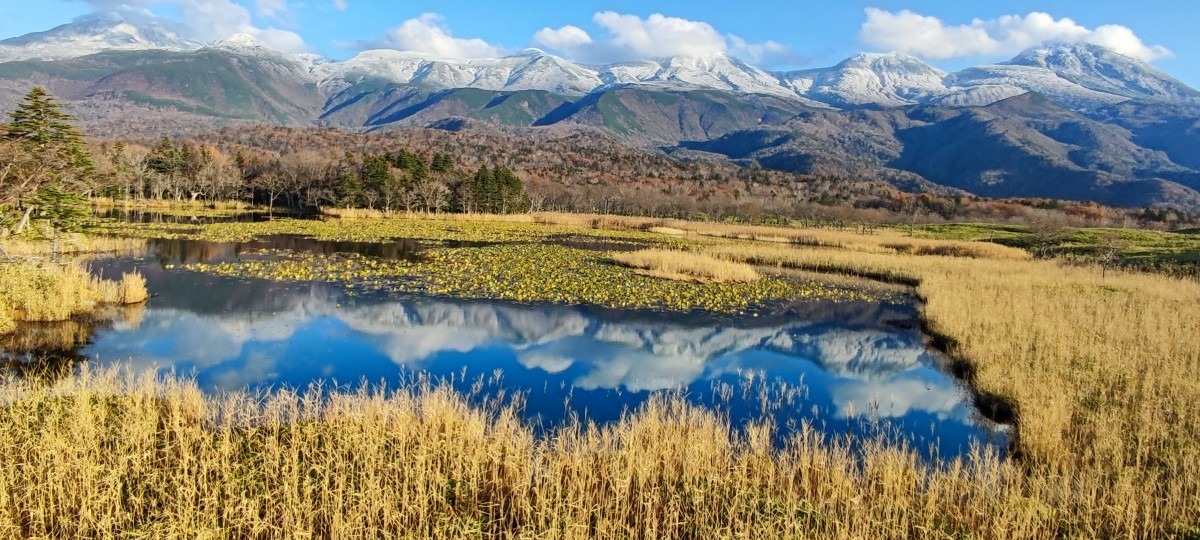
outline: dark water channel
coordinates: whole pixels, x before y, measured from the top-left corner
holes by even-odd
[[[180,263],[233,261],[260,255],[263,248],[332,254],[346,251],[386,258],[416,258],[425,246],[413,240],[382,244],[339,243],[283,236],[250,243],[221,243],[186,240],[154,240],[146,255],[96,261],[93,270],[109,278],[136,268],[145,275],[153,297],[143,306],[121,310],[102,322],[55,330],[54,325],[30,325],[0,344],[0,356],[10,366],[27,366],[41,356],[192,374],[205,392],[305,388],[314,381],[330,381],[343,386],[381,383],[394,387],[423,373],[448,380],[466,392],[482,381],[481,396],[522,394],[526,416],[537,425],[552,426],[571,413],[599,422],[613,421],[658,391],[681,391],[692,401],[719,409],[738,424],[762,414],[763,401],[781,428],[806,420],[833,434],[862,435],[882,428],[909,439],[915,448],[944,457],[961,455],[975,442],[1003,451],[1008,432],[979,419],[962,385],[942,372],[938,356],[925,347],[912,304],[800,302],[779,305],[763,316],[737,317],[425,297],[352,293],[340,285],[314,282],[290,283],[216,276],[178,269]],[[39,345],[38,335],[63,333],[64,346]]]

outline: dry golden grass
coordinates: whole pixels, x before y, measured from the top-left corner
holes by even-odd
[[[566,426],[538,439],[510,410],[485,410],[444,388],[421,385],[391,394],[333,395],[327,401],[284,394],[264,399],[242,396],[204,397],[190,383],[125,379],[113,373],[83,376],[54,389],[12,380],[0,388],[0,536],[93,537],[98,536],[556,538],[1147,538],[1200,536],[1200,305],[1200,283],[1161,276],[1115,272],[1030,260],[1023,252],[989,244],[925,241],[894,235],[731,227],[597,216],[538,215],[532,219],[560,225],[647,230],[663,226],[699,236],[760,241],[712,241],[700,253],[724,261],[875,278],[918,287],[925,324],[955,358],[986,404],[1011,403],[1019,421],[1016,457],[1004,463],[983,455],[934,467],[921,463],[916,452],[875,442],[857,450],[802,429],[781,449],[772,447],[763,426],[738,431],[713,414],[664,397],[614,426]]]
[[[105,280],[94,277],[79,263],[51,263],[24,261],[11,263],[0,263],[0,333],[12,331],[15,327],[15,321],[61,321],[90,311],[102,304],[124,304],[143,302],[147,297],[144,278],[137,274],[128,274],[119,282]]]
[[[0,529],[4,537],[367,538],[946,538],[1037,538],[1051,535],[1065,514],[1021,493],[1030,488],[1017,466],[983,455],[937,467],[923,466],[912,451],[872,442],[857,450],[803,427],[782,448],[773,447],[769,425],[753,425],[738,431],[725,419],[673,397],[659,397],[617,423],[603,427],[568,424],[541,438],[508,407],[480,408],[445,387],[420,382],[389,392],[279,394],[266,397],[241,395],[205,396],[187,381],[86,372],[52,386],[14,380],[0,388]]]
[[[619,264],[636,269],[637,273],[653,277],[681,281],[708,283],[742,283],[756,281],[760,277],[757,271],[747,264],[718,259],[707,255],[677,250],[659,249],[648,249],[631,252],[614,253],[611,258]]]
[[[968,373],[979,391],[1005,398],[1015,406],[1019,417],[1019,453],[1032,478],[1052,478],[1061,483],[1061,490],[1037,494],[1040,503],[1063,510],[1064,525],[1075,535],[1147,537],[1182,531],[1200,532],[1200,416],[1195,403],[1200,403],[1200,283],[1154,275],[1109,272],[1106,279],[1098,268],[1064,267],[1050,261],[1008,261],[887,255],[824,250],[725,245],[709,251],[715,256],[739,261],[918,283],[926,322],[934,333],[948,338],[951,353],[969,363]]]
[[[94,197],[88,200],[94,208],[131,208],[154,209],[202,209],[225,210],[249,210],[261,208],[243,201],[202,201],[162,199],[132,199],[126,200],[103,197]]]
[[[391,217],[404,218],[411,217],[452,221],[536,223],[576,228],[647,231],[672,236],[690,236],[831,248],[872,253],[890,253],[996,259],[1027,260],[1032,257],[1024,250],[991,243],[911,238],[894,230],[884,229],[871,234],[859,234],[854,232],[829,229],[808,229],[743,225],[628,216],[557,213],[550,212],[500,215],[491,214],[387,215],[381,212],[356,209],[331,209],[322,211],[334,216],[369,218]]]
[[[392,212],[387,212],[380,210],[357,208],[346,208],[322,207],[320,210],[321,215],[341,219],[375,219],[393,217],[398,217],[403,214]]]
[[[12,258],[27,258],[60,255],[106,253],[125,253],[136,252],[145,248],[146,244],[144,239],[123,238],[102,236],[92,236],[80,234],[67,234],[52,240],[40,240],[6,239],[0,240],[0,261],[4,260],[5,255]]]
[[[134,272],[124,274],[119,284],[119,302],[123,304],[138,304],[146,301],[149,297],[146,285],[145,277],[135,270]]]

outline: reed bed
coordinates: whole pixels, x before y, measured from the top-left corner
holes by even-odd
[[[408,215],[401,213],[388,214],[378,211],[362,211],[358,209],[331,209],[322,211],[332,216],[359,218],[379,218],[388,217],[426,219],[444,221],[530,223],[585,229],[645,231],[670,236],[689,236],[829,248],[874,253],[889,253],[1015,260],[1027,260],[1031,258],[1029,253],[1021,249],[985,242],[925,239],[906,236],[895,230],[881,229],[871,234],[861,234],[849,231],[760,226],[627,216],[557,213],[547,212],[528,214],[470,214]]]
[[[136,274],[127,274],[120,282],[105,280],[92,276],[88,270],[79,263],[52,263],[23,261],[15,263],[0,263],[0,333],[10,332],[15,329],[16,321],[62,321],[91,311],[103,304],[130,304],[144,301],[147,297],[144,278]]]
[[[148,209],[204,209],[228,211],[242,211],[253,210],[262,208],[247,202],[230,200],[220,201],[161,199],[115,199],[107,197],[93,197],[88,200],[94,208],[125,208]]]
[[[615,253],[610,257],[618,264],[632,268],[641,275],[678,281],[706,283],[744,283],[756,281],[760,278],[759,273],[748,264],[719,259],[707,255],[679,250],[657,249],[647,249],[631,252]]]
[[[1200,538],[1200,360],[1200,283],[1170,277],[1058,265],[1000,245],[916,240],[891,233],[856,236],[849,233],[678,223],[669,220],[537,214],[532,220],[563,226],[646,231],[661,226],[714,240],[689,247],[713,260],[871,278],[915,287],[933,340],[959,361],[953,367],[977,389],[980,406],[1017,421],[1017,440],[1010,461],[979,454],[964,460],[925,464],[913,450],[880,441],[855,448],[802,426],[781,449],[772,445],[769,425],[730,426],[728,420],[666,395],[609,426],[568,424],[537,438],[511,408],[476,404],[444,387],[425,383],[388,392],[253,396],[204,396],[189,381],[90,372],[51,387],[17,380],[0,386],[0,536],[90,537],[593,538]]]
[[[205,396],[187,380],[84,370],[82,375],[50,385],[12,380],[0,389],[0,537],[371,538],[950,538],[1039,538],[1054,530],[1063,513],[1025,495],[1056,486],[1027,480],[1017,467],[983,453],[940,466],[925,466],[907,449],[881,443],[853,447],[804,426],[793,433],[782,448],[774,446],[770,424],[732,427],[727,419],[671,395],[659,396],[613,425],[569,423],[538,437],[512,406],[470,405],[465,396],[425,380],[397,389],[334,393]]]
[[[1061,531],[1088,537],[1151,537],[1200,534],[1200,419],[1195,403],[1200,402],[1200,349],[1200,283],[1149,274],[1104,272],[1098,267],[1067,267],[1051,261],[992,260],[888,255],[828,250],[741,245],[712,247],[705,252],[729,260],[914,283],[924,301],[922,318],[951,354],[967,363],[958,367],[981,393],[981,402],[1011,404],[1019,426],[1018,456],[1033,478],[1055,478],[1064,489],[1038,502],[1064,511]]]
[[[0,239],[0,262],[7,260],[52,257],[59,255],[96,254],[107,253],[131,253],[145,249],[146,240],[108,236],[99,236],[79,234],[65,234],[52,239],[33,240],[19,239]]]

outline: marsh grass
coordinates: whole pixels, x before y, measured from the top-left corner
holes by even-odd
[[[119,289],[118,295],[120,304],[138,304],[147,300],[149,296],[146,286],[146,278],[138,272],[134,271],[123,275],[118,285]]]
[[[924,302],[922,309],[926,325],[963,364],[959,370],[989,402],[995,398],[1013,405],[1019,422],[1017,451],[1031,478],[1056,478],[1064,489],[1039,494],[1038,502],[1063,511],[1061,527],[1071,536],[1104,537],[1151,537],[1195,531],[1200,509],[1200,421],[1195,405],[1200,399],[1200,350],[1195,341],[1200,334],[1200,283],[1162,276],[1061,265],[1055,262],[887,255],[828,250],[743,245],[712,247],[706,252],[729,260],[914,283]]]
[[[162,209],[203,209],[223,211],[248,211],[262,208],[243,201],[203,201],[160,199],[134,199],[124,200],[105,197],[93,197],[89,201],[94,208]]]
[[[1021,496],[1028,489],[1018,468],[983,452],[939,466],[924,465],[910,450],[880,441],[854,446],[801,425],[781,448],[774,443],[775,427],[759,421],[735,428],[728,419],[673,395],[659,395],[614,423],[601,426],[570,421],[539,437],[511,405],[471,405],[463,395],[435,382],[417,381],[397,389],[207,396],[186,379],[87,370],[55,385],[13,380],[0,388],[0,495],[0,537],[442,538],[936,538],[969,535],[986,538],[1036,537],[1056,525],[1057,511]]]
[[[719,259],[707,255],[677,250],[657,249],[643,250],[612,254],[612,259],[619,264],[636,269],[637,273],[651,277],[682,281],[709,283],[745,283],[759,280],[760,274],[748,264]]]
[[[25,239],[0,239],[0,263],[6,260],[38,258],[42,259],[65,255],[136,252],[145,248],[146,242],[140,239],[76,234],[65,234],[52,239],[29,240]]]
[[[145,248],[145,241],[138,239],[103,237],[73,234],[45,240],[6,239],[0,242],[3,254],[0,258],[0,334],[14,331],[17,321],[64,321],[73,316],[87,313],[102,304],[132,304],[144,301],[148,295],[143,277],[139,274],[125,275],[119,283],[93,277],[80,260],[60,257],[70,255],[113,253],[135,253]]]
[[[0,264],[0,302],[12,320],[39,321],[60,321],[90,310],[103,303],[123,304],[144,301],[146,297],[145,283],[141,276],[128,276],[121,282],[108,281],[92,276],[85,267],[77,263],[32,263]]]
[[[771,446],[768,426],[732,427],[718,415],[663,398],[612,426],[569,425],[539,439],[507,412],[472,407],[444,388],[399,389],[395,394],[334,395],[325,403],[285,393],[268,397],[206,397],[180,380],[130,382],[110,374],[80,377],[68,388],[38,390],[14,381],[4,385],[6,410],[0,419],[0,533],[17,536],[414,537],[481,538],[1194,538],[1200,534],[1200,352],[1200,282],[1030,259],[1028,252],[995,244],[910,238],[894,232],[859,235],[844,232],[696,224],[653,219],[538,214],[533,219],[558,226],[644,231],[663,226],[685,233],[662,236],[712,258],[754,265],[863,277],[910,285],[922,300],[923,323],[986,404],[1007,404],[1018,423],[1013,458],[1003,462],[985,455],[929,466],[911,449],[882,442],[854,448],[800,428],[782,449]],[[502,245],[478,264],[468,282],[516,265],[496,255],[543,253]],[[489,227],[539,239],[521,223],[455,224],[455,230],[436,226],[436,234],[477,234]],[[529,263],[530,285],[577,277],[539,258]],[[363,220],[371,236],[403,229]],[[611,291],[611,281],[598,280],[587,302]],[[503,291],[521,290],[499,279]],[[347,234],[332,224],[329,234]]]

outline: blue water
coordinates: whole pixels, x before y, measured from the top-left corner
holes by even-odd
[[[931,456],[960,456],[975,442],[1002,450],[1006,432],[979,419],[962,385],[940,371],[938,357],[924,346],[911,305],[883,303],[795,303],[781,306],[764,316],[739,318],[700,314],[687,315],[590,307],[351,293],[336,284],[283,283],[213,276],[165,267],[183,261],[237,260],[242,250],[238,245],[169,240],[148,256],[97,263],[97,272],[110,275],[136,267],[146,275],[153,296],[140,313],[99,328],[78,354],[93,362],[191,374],[205,392],[305,388],[324,380],[324,388],[382,384],[393,387],[423,375],[445,380],[467,393],[477,389],[475,399],[519,395],[525,417],[536,426],[554,426],[570,414],[598,422],[613,421],[657,392],[676,390],[694,402],[720,410],[737,425],[763,416],[761,394],[766,391],[769,416],[776,421],[781,436],[801,420],[832,434],[858,436],[884,428]]]

